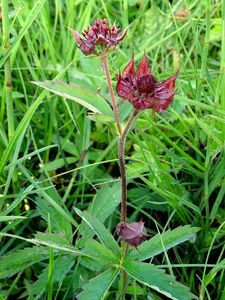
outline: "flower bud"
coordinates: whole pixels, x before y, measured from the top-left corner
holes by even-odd
[[[128,244],[132,246],[137,247],[149,236],[146,231],[144,224],[141,220],[140,222],[135,222],[128,224],[126,223],[122,223],[118,225],[118,234],[122,236],[122,237]]]

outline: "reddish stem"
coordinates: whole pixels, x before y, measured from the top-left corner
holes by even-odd
[[[121,223],[125,223],[126,221],[126,210],[127,190],[127,183],[125,166],[124,155],[124,147],[126,140],[126,138],[138,112],[136,109],[135,109],[131,115],[123,132],[120,138],[119,137],[118,148],[118,155],[120,168],[121,182],[122,189],[121,192]]]
[[[103,46],[102,51],[102,59],[103,67],[106,77],[106,79],[108,87],[111,97],[112,102],[113,110],[115,117],[117,125],[117,128],[120,136],[122,133],[121,126],[118,113],[117,106],[114,93],[113,90],[112,84],[111,80],[108,66],[107,59],[106,51],[105,50]]]

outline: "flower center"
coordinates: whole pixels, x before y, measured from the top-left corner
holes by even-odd
[[[149,74],[150,75],[139,76],[141,77],[137,78],[137,87],[139,92],[142,93],[152,94],[154,92],[156,80],[154,76]]]

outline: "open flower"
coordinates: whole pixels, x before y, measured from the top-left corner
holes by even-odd
[[[162,111],[166,109],[174,98],[174,91],[175,83],[177,76],[178,72],[174,75],[165,80],[161,81],[157,81],[151,72],[146,55],[145,54],[143,58],[138,67],[136,73],[134,70],[134,54],[122,73],[118,75],[117,80],[118,78],[116,89],[118,96],[124,99],[129,101],[134,107],[141,110],[151,108],[155,111]]]
[[[70,29],[73,34],[78,46],[85,55],[96,54],[97,54],[96,47],[96,45],[101,44],[102,44],[107,48],[113,48],[124,39],[126,35],[127,29],[120,35],[121,29],[116,27],[115,24],[111,27],[108,25],[108,21],[106,19],[100,20],[102,19],[99,19],[95,20],[92,26],[90,24],[88,30],[84,29],[81,36],[76,30]]]
[[[134,222],[129,224],[127,223],[123,223],[119,224],[118,229],[118,234],[122,236],[122,237],[128,244],[132,246],[137,247],[149,236],[146,231],[146,230],[142,221],[138,222]]]

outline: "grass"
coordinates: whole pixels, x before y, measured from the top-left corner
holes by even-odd
[[[96,195],[102,187],[118,183],[117,147],[115,137],[116,127],[89,115],[84,107],[76,103],[42,90],[31,82],[57,79],[75,83],[92,90],[109,99],[100,59],[85,57],[76,46],[67,26],[80,31],[98,17],[107,17],[112,24],[115,20],[123,29],[129,24],[128,34],[121,47],[110,55],[109,61],[114,87],[116,82],[115,75],[126,65],[134,51],[136,64],[146,50],[153,72],[160,80],[174,73],[173,66],[181,65],[176,87],[177,91],[172,107],[165,113],[153,115],[150,110],[144,111],[135,123],[134,129],[128,136],[126,147],[126,157],[128,177],[128,215],[130,222],[143,218],[149,234],[155,235],[158,231],[162,232],[183,225],[199,226],[201,230],[194,241],[180,245],[154,258],[154,263],[174,274],[179,281],[187,285],[201,299],[225,299],[224,251],[225,217],[224,196],[225,192],[224,151],[225,123],[225,1],[151,1],[45,1],[22,1],[2,1],[3,33],[0,38],[2,46],[10,39],[9,46],[0,49],[0,79],[3,84],[12,77],[12,90],[5,89],[4,84],[0,85],[1,100],[0,117],[0,223],[1,229],[0,254],[4,257],[18,251],[25,260],[26,254],[23,249],[31,246],[28,241],[39,231],[62,235],[69,241],[82,243],[78,231],[82,226],[72,207],[84,210],[92,205]],[[40,252],[28,251],[36,258],[35,263],[24,262],[24,266],[17,269],[8,262],[8,272],[0,273],[0,299],[24,298],[31,299],[57,299],[73,299],[96,270],[94,263],[89,269],[87,260],[75,259],[70,253],[65,264],[60,250],[40,248]],[[101,220],[117,239],[116,228],[120,218],[119,202],[115,196],[115,206],[109,215]],[[152,294],[152,290],[131,280],[129,289],[130,299],[145,299]],[[131,107],[127,105],[127,112],[119,106],[120,118],[125,120]],[[108,299],[115,299],[116,283],[108,294]],[[7,13],[7,2],[9,2],[9,13]]]

